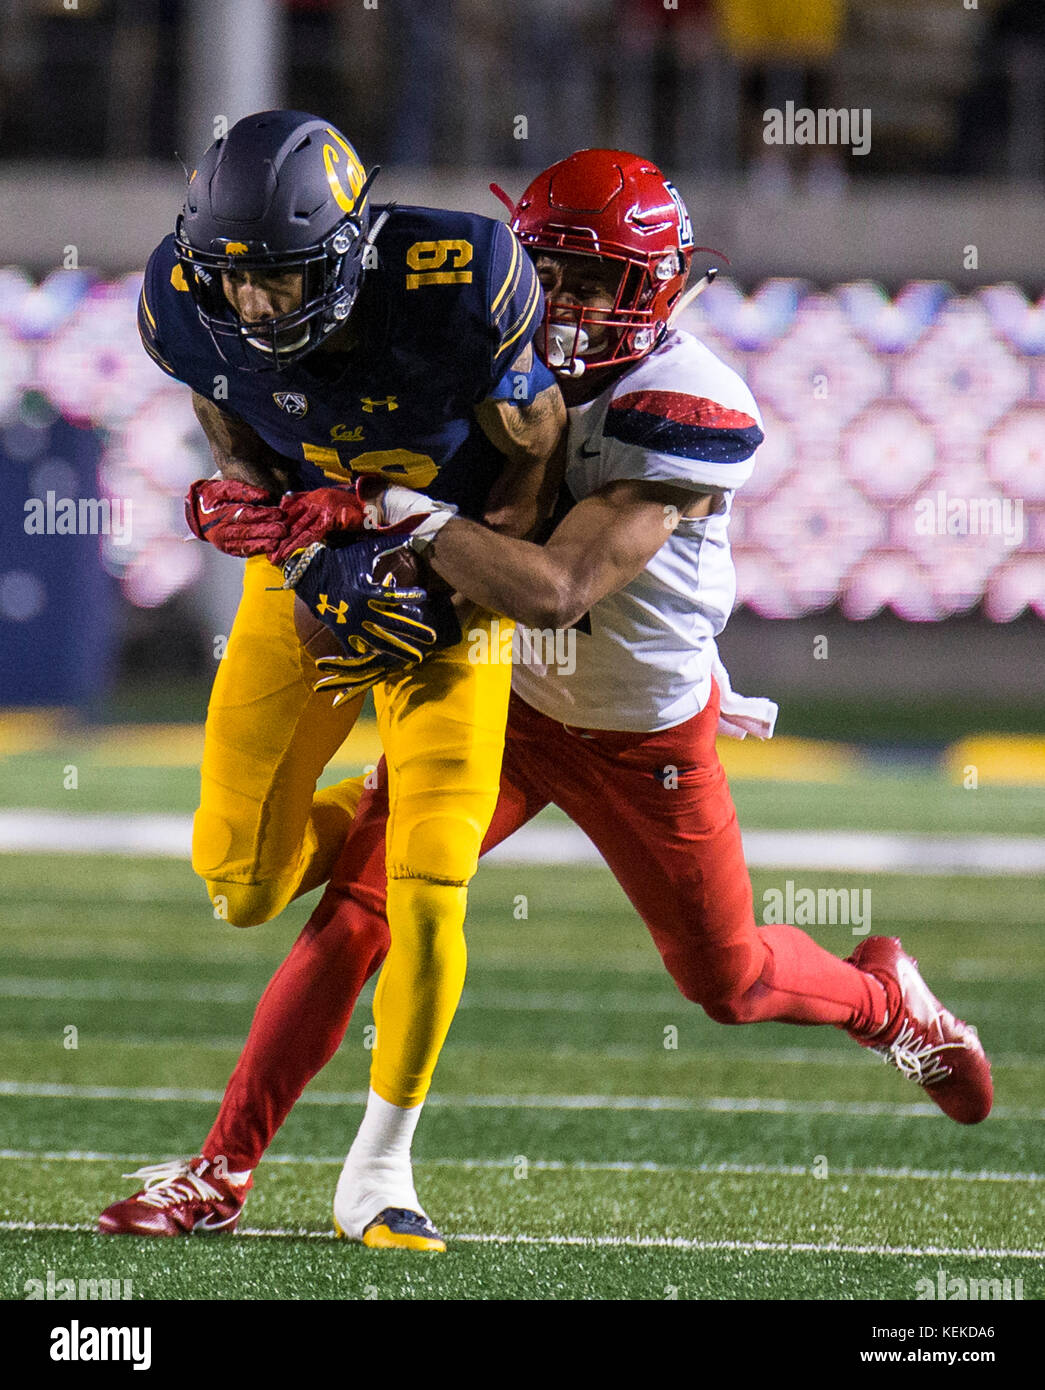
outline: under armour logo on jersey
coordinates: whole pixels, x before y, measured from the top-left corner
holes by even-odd
[[[396,395],[390,395],[381,400],[368,397],[360,398],[364,413],[373,413],[379,406],[391,411],[399,408]]]
[[[273,397],[274,401],[279,408],[294,418],[300,418],[306,415],[310,406],[306,396],[296,392],[274,392]]]
[[[336,606],[330,604],[328,594],[320,594],[316,610],[318,614],[323,615],[330,613],[334,614],[337,623],[342,624],[347,623],[348,603],[343,600]]]

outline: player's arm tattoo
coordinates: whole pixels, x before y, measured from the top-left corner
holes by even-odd
[[[526,536],[533,534],[551,513],[558,495],[565,467],[566,411],[558,386],[553,384],[525,403],[485,400],[476,407],[476,416],[483,431],[505,458],[505,468],[491,491],[484,517],[486,525],[507,535]]]
[[[225,478],[256,485],[276,494],[286,491],[291,484],[289,461],[270,447],[248,424],[214,404],[204,396],[193,391],[192,398],[194,411],[207,437],[217,466]]]
[[[646,566],[684,518],[710,514],[721,506],[721,494],[705,493],[695,498],[693,491],[669,484],[639,480],[614,481],[573,506],[544,546],[500,535],[464,518],[454,518],[441,529],[425,556],[435,571],[463,595],[526,625],[541,628],[564,628],[574,625],[596,602],[628,585]]]

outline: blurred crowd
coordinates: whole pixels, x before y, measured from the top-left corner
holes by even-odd
[[[388,164],[538,167],[583,144],[613,144],[646,152],[673,171],[827,182],[865,174],[917,175],[930,172],[1045,179],[1045,3],[1041,0],[879,0],[861,7],[842,0],[512,0],[271,0],[279,14],[278,68],[284,104],[329,113],[371,158]],[[183,147],[194,31],[208,21],[200,0],[5,0],[0,13],[0,159],[193,158]],[[772,148],[764,142],[763,112],[795,107],[871,109],[874,135],[866,156],[841,148]],[[240,41],[254,41],[246,23]]]
[[[749,295],[725,278],[687,310],[682,323],[750,382],[763,414],[766,436],[754,478],[737,497],[731,532],[738,573],[738,603],[767,618],[793,618],[836,605],[847,618],[868,619],[884,609],[921,622],[981,609],[989,619],[1006,622],[1029,610],[1045,618],[1045,478],[1040,373],[1045,354],[1045,311],[1011,284],[959,295],[941,282],[912,282],[893,298],[866,281],[819,294],[797,280],[769,280]],[[70,469],[80,467],[86,493],[95,467],[102,492],[133,514],[133,534],[103,541],[104,562],[131,606],[152,609],[199,584],[212,548],[184,544],[183,497],[188,484],[211,467],[186,388],[167,377],[142,353],[133,322],[140,274],[107,283],[84,271],[56,270],[38,286],[23,270],[0,269],[0,466],[14,488],[24,476],[27,496],[77,495]],[[77,464],[70,450],[94,439],[99,458]],[[24,568],[47,558],[34,537]],[[195,604],[202,625],[209,621],[205,602]]]

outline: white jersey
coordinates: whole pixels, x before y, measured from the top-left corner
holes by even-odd
[[[672,727],[697,715],[709,699],[717,636],[725,625],[735,599],[736,581],[727,532],[732,494],[751,476],[754,452],[762,440],[761,420],[751,392],[739,376],[689,333],[671,330],[661,345],[592,401],[569,410],[567,489],[577,502],[614,481],[638,479],[664,482],[699,493],[722,490],[725,502],[709,517],[683,519],[642,572],[623,589],[595,603],[590,611],[590,633],[576,632],[576,663],[540,666],[516,661],[513,689],[531,706],[556,721],[586,729],[651,731]]]

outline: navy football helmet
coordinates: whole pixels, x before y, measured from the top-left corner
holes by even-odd
[[[355,150],[338,130],[312,114],[277,109],[247,116],[208,149],[189,180],[185,204],[176,224],[177,253],[186,284],[220,355],[232,365],[250,370],[280,370],[304,358],[344,324],[359,291],[367,249],[378,227],[371,229],[367,194],[377,168],[366,174]],[[299,307],[263,321],[242,321],[224,295],[221,274],[239,271],[278,274],[300,270],[303,279]]]

